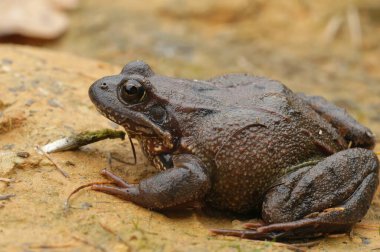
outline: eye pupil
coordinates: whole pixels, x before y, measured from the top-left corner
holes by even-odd
[[[134,104],[139,102],[143,99],[145,92],[145,90],[143,86],[138,81],[134,80],[128,80],[126,83],[122,84],[122,86],[120,90],[120,97],[126,102],[130,104]]]
[[[125,90],[129,95],[133,95],[137,93],[138,89],[137,87],[132,84],[125,86]]]

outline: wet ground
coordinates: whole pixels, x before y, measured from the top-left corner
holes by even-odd
[[[247,72],[280,80],[294,90],[321,95],[347,109],[354,117],[380,135],[380,42],[380,5],[375,1],[351,1],[352,5],[327,1],[285,1],[275,4],[269,1],[206,1],[197,3],[173,0],[144,2],[115,0],[111,4],[100,0],[84,0],[76,11],[71,12],[71,29],[57,41],[40,41],[18,40],[65,53],[55,53],[15,47],[0,47],[0,119],[1,177],[16,180],[9,183],[0,181],[0,195],[15,194],[13,198],[0,202],[0,243],[3,248],[19,251],[135,251],[139,250],[178,251],[267,251],[285,249],[275,243],[246,241],[237,239],[209,236],[208,227],[239,227],[236,218],[189,212],[162,214],[152,212],[109,196],[85,190],[74,197],[72,203],[75,208],[65,213],[63,202],[72,189],[79,185],[102,179],[98,172],[107,165],[107,155],[111,152],[128,160],[132,157],[128,144],[117,140],[89,146],[80,151],[52,154],[53,159],[71,176],[66,179],[44,158],[34,151],[34,146],[81,130],[111,127],[108,121],[97,114],[87,96],[87,88],[98,77],[119,72],[120,66],[131,60],[142,59],[150,63],[155,71],[165,75],[202,79],[229,72]],[[322,239],[312,250],[368,250],[379,249],[380,197],[378,192],[365,220],[355,227],[352,239],[346,237]],[[114,170],[132,182],[153,172],[138,152],[139,165],[126,168],[119,164]],[[94,61],[75,57],[67,53],[98,59]],[[32,155],[25,159],[16,153],[26,151]]]

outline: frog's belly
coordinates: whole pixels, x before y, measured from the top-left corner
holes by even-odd
[[[333,151],[337,151],[343,148],[330,141],[314,138],[315,134],[319,134],[318,129],[295,127],[291,124],[283,124],[268,128],[262,127],[252,127],[244,129],[241,133],[232,137],[229,141],[228,148],[223,148],[219,151],[215,160],[216,166],[213,170],[212,179],[213,184],[210,192],[206,197],[207,204],[215,208],[228,210],[241,213],[257,210],[261,207],[263,197],[270,186],[286,173],[288,168],[304,162],[310,160],[330,155],[326,149]],[[321,147],[321,141],[329,143]],[[331,135],[326,137],[334,137],[334,131]]]

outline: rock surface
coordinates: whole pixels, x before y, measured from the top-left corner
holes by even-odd
[[[218,227],[239,227],[239,223],[232,217],[226,217],[219,214],[199,213],[192,211],[184,211],[164,214],[150,211],[132,204],[107,195],[85,190],[74,196],[71,202],[72,207],[68,212],[63,209],[64,201],[73,189],[86,183],[103,180],[99,174],[100,170],[107,166],[107,157],[110,153],[130,162],[133,157],[128,143],[117,140],[108,140],[85,147],[80,150],[61,153],[50,154],[54,161],[69,174],[69,178],[63,177],[50,162],[35,151],[35,146],[84,130],[92,130],[115,126],[98,114],[88,98],[87,91],[90,84],[99,77],[120,72],[120,67],[63,53],[57,53],[28,47],[8,46],[0,46],[0,130],[0,149],[0,153],[6,153],[14,157],[14,153],[25,152],[31,153],[29,157],[20,158],[24,165],[13,166],[2,175],[7,178],[13,178],[14,182],[1,182],[0,195],[15,194],[13,198],[0,202],[0,247],[7,251],[39,251],[44,248],[56,251],[250,251],[282,251],[287,248],[283,245],[271,242],[250,241],[231,238],[210,236],[207,229]],[[347,237],[322,239],[312,250],[317,251],[321,250],[326,251],[368,250],[380,248],[379,225],[380,215],[379,192],[375,201],[365,219],[354,228],[352,241]],[[131,183],[151,174],[153,170],[138,151],[138,163],[135,167],[122,164],[114,164],[113,170]],[[363,111],[362,121],[367,122],[379,134],[379,123],[369,120]],[[362,94],[372,98],[371,90],[363,90]],[[11,117],[19,123],[8,123]],[[292,84],[291,88],[301,88]]]
[[[62,10],[65,9],[71,9],[75,8],[77,4],[77,0],[2,0],[0,3],[0,36],[20,35],[22,36],[40,39],[54,39],[62,35],[67,29],[69,22],[67,17]]]

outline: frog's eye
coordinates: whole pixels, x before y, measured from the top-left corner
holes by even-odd
[[[127,103],[131,104],[135,104],[141,102],[144,98],[146,93],[145,89],[138,81],[134,80],[128,80],[126,83],[122,84],[122,85],[119,91],[120,93],[120,97]]]

